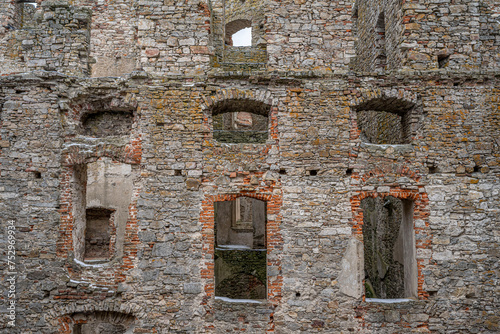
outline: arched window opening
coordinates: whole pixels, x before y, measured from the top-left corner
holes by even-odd
[[[230,22],[226,24],[225,29],[225,41],[226,45],[233,46],[252,46],[252,26],[251,28],[252,22],[249,20],[241,19],[239,20],[235,20]]]
[[[375,63],[376,68],[381,70],[385,70],[387,63],[386,49],[385,36],[385,29],[385,23],[386,25],[384,12],[380,13],[376,24],[375,31],[376,36],[375,39],[375,45],[377,50],[376,65]]]
[[[360,131],[361,141],[374,144],[406,144],[411,142],[412,130],[412,124],[416,122],[412,117],[413,102],[411,103],[394,98],[381,98],[371,100],[356,107],[357,115],[357,124]]]
[[[231,38],[233,42],[233,46],[237,47],[241,47],[252,46],[252,30],[249,26],[249,28],[245,28],[233,34]]]
[[[239,197],[234,201],[214,202],[215,228],[215,296],[236,299],[247,299],[258,300],[267,298],[267,260],[266,237],[266,227],[267,215],[266,202],[251,197]]]
[[[227,143],[265,143],[268,138],[268,118],[270,106],[260,102],[245,100],[231,100],[217,105],[213,110],[213,136],[217,141]]]
[[[94,312],[76,313],[72,315],[71,319],[73,323],[72,330],[72,334],[120,334],[131,333],[134,328],[134,317],[130,315],[122,313],[110,311],[98,311]]]
[[[417,272],[415,240],[413,226],[413,201],[403,200],[391,196],[383,197],[379,196],[374,198],[368,197],[361,201],[361,207],[363,211],[363,229],[365,282],[365,298],[398,298],[415,297],[417,293]]]

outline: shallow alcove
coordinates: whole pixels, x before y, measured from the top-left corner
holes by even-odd
[[[103,208],[88,208],[86,211],[85,245],[84,261],[99,260],[105,260],[109,259],[111,252],[110,248],[111,246],[111,232],[114,226],[113,216],[114,210]]]
[[[99,138],[111,136],[119,136],[128,135],[132,129],[133,117],[133,113],[130,111],[102,111],[87,114],[82,117],[82,122],[83,134],[87,136]]]

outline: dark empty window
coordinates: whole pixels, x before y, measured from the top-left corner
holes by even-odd
[[[411,201],[402,200],[391,196],[383,198],[379,196],[375,198],[369,197],[362,200],[361,205],[363,212],[364,265],[365,271],[365,297],[370,298],[400,298],[417,296],[417,279],[416,254],[413,227],[413,205]]]
[[[113,210],[102,208],[90,208],[86,210],[85,246],[84,261],[93,260],[107,260],[110,256],[110,244],[112,224],[113,224],[112,219]]]
[[[379,98],[364,103],[356,108],[357,112],[357,123],[358,127],[361,132],[361,141],[376,144],[405,144],[411,142],[412,130],[412,124],[416,122],[416,119],[412,119],[412,114],[413,104],[408,102],[392,98]]]
[[[133,113],[130,111],[105,111],[94,113],[86,114],[82,119],[83,134],[88,136],[100,138],[110,136],[117,136],[128,135],[131,131],[133,120]]]
[[[269,106],[259,102],[244,100],[234,100],[221,103],[214,108],[213,113],[213,135],[216,140],[220,142],[231,143],[265,143],[268,138],[268,116],[270,108]]]
[[[386,68],[387,61],[385,39],[385,17],[384,13],[381,13],[378,18],[375,29],[375,33],[376,35],[375,40],[377,51],[376,64],[376,68],[382,70]]]
[[[438,68],[444,68],[448,67],[450,59],[450,56],[448,55],[444,55],[444,54],[442,55],[438,55]]]
[[[215,202],[214,208],[215,214],[215,232],[216,236],[215,259],[215,296],[224,297],[235,299],[267,299],[267,278],[266,221],[266,202],[257,199],[246,197],[241,197],[233,201]]]

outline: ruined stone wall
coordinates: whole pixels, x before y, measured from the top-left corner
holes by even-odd
[[[403,14],[401,1],[388,0],[383,1],[378,0],[374,1],[359,1],[355,3],[354,12],[354,19],[356,43],[356,58],[353,68],[360,71],[381,71],[397,69],[401,68],[402,55],[400,46],[402,39],[402,16]]]
[[[438,333],[461,332],[495,333],[499,330],[498,308],[499,278],[498,247],[500,192],[500,82],[493,67],[480,73],[467,66],[446,70],[367,75],[321,69],[346,69],[354,50],[351,22],[352,5],[334,2],[298,1],[268,2],[265,24],[269,71],[241,66],[240,71],[209,67],[209,6],[197,1],[152,1],[135,3],[142,69],[119,77],[81,78],[66,68],[0,76],[0,213],[1,225],[0,252],[3,262],[8,253],[7,222],[14,219],[16,230],[16,328],[0,321],[0,333],[86,333],[99,330],[140,333],[218,333],[237,330],[252,333],[372,332],[395,333],[414,331]],[[215,298],[215,201],[231,201],[242,195],[266,202],[266,300],[259,303],[229,301]],[[390,197],[413,204],[412,220],[416,255],[415,298],[392,303],[364,298],[363,199]],[[98,265],[75,260],[74,232],[79,208],[93,199],[77,195],[86,182],[78,182],[78,173],[85,167],[103,160],[126,166],[136,175],[132,187],[129,181],[108,187],[126,187],[127,206],[122,228],[123,244],[115,259]],[[362,141],[357,111],[376,105],[379,111],[413,105],[408,142],[402,145],[372,144]],[[268,137],[264,143],[220,143],[213,135],[213,114],[240,110],[247,106],[268,117]],[[89,10],[47,1],[42,7],[49,15],[40,22],[77,22],[75,13]],[[119,131],[98,127],[101,131],[84,133],[86,118],[103,113],[118,121]],[[5,286],[8,268],[1,266],[1,320],[7,319]],[[57,29],[38,31],[58,41]],[[61,60],[70,56],[54,52]]]
[[[3,91],[10,99],[2,109],[3,207],[18,224],[18,255],[24,268],[20,276],[19,313],[27,322],[17,322],[28,333],[35,324],[48,333],[54,321],[85,308],[100,311],[109,307],[136,317],[141,331],[159,330],[197,332],[217,332],[234,326],[258,333],[273,329],[277,332],[298,332],[352,330],[385,328],[396,333],[407,327],[441,331],[473,329],[484,332],[495,330],[495,293],[497,276],[484,268],[496,268],[494,227],[498,216],[498,134],[498,104],[492,82],[464,88],[427,76],[435,85],[421,87],[421,77],[380,81],[374,84],[402,87],[396,91],[386,90],[374,95],[375,87],[360,82],[359,88],[346,90],[350,77],[320,80],[302,79],[271,87],[263,77],[258,86],[237,80],[215,78],[184,88],[173,79],[167,86],[151,79],[128,79],[126,90],[119,81],[81,81],[62,79],[51,87],[54,92],[67,91],[68,98],[95,99],[102,84],[115,91],[114,95],[135,94],[141,116],[136,126],[142,135],[137,220],[126,224],[124,262],[114,269],[84,267],[59,250],[65,217],[64,164],[79,163],[95,155],[118,156],[122,154],[98,143],[72,146],[73,116],[58,122],[61,105],[58,96],[34,81],[30,90],[16,92],[16,82],[9,77]],[[414,216],[418,269],[418,300],[392,305],[365,302],[339,279],[348,269],[343,263],[354,269],[360,258],[343,258],[350,240],[361,241],[356,200],[377,194],[412,200],[416,205]],[[213,277],[213,229],[209,223],[210,201],[231,199],[224,194],[255,194],[268,203],[268,225],[277,229],[268,254],[268,276],[268,288],[280,292],[267,303],[251,306],[215,300],[210,288]],[[424,104],[424,116],[412,144],[398,146],[362,144],[354,127],[354,106],[385,95]],[[212,139],[209,126],[210,109],[217,101],[251,96],[272,106],[276,127],[266,144],[218,144]],[[229,83],[238,90],[227,91],[221,88]],[[41,141],[51,135],[55,140]],[[29,96],[38,98],[30,103]]]
[[[135,3],[137,19],[137,43],[139,47],[139,67],[150,73],[172,75],[187,75],[192,76],[201,75],[208,69],[209,59],[209,51],[208,42],[210,30],[210,11],[208,5],[205,1],[191,0],[181,2],[173,0],[154,0]]]
[[[323,71],[346,70],[350,60],[355,55],[354,40],[352,33],[352,3],[340,1],[314,1],[298,0],[276,1],[268,1],[266,12],[266,33],[269,70],[316,70]]]
[[[402,46],[408,50],[405,66],[416,69],[431,69],[440,67],[437,60],[438,56],[449,57],[445,65],[449,69],[459,70],[480,68],[482,55],[482,44],[479,40],[480,32],[480,21],[483,21],[480,8],[483,4],[479,2],[471,2],[463,0],[436,4],[429,1],[422,0],[415,2],[406,2],[403,6],[404,41]],[[462,24],[466,20],[469,24]]]
[[[88,8],[92,10],[91,31],[90,40],[91,76],[95,77],[118,76],[129,73],[137,69],[139,57],[138,53],[139,45],[137,42],[137,33],[138,29],[136,7],[134,2],[126,0],[109,2],[105,2],[94,0],[78,0],[72,2],[75,6]]]
[[[36,22],[28,27],[21,29],[17,26],[0,31],[1,47],[1,58],[0,73],[5,74],[38,70],[56,71],[71,75],[89,75],[89,48],[90,38],[89,34],[90,12],[84,8],[77,8],[70,6],[65,2],[45,1],[37,8],[34,19]],[[16,13],[12,11],[4,14],[9,15]],[[5,22],[11,22],[7,18]]]

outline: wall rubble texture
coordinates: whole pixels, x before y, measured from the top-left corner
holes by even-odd
[[[68,1],[40,0],[33,29],[9,29],[16,15],[12,0],[0,0],[0,257],[3,264],[7,255],[7,220],[16,220],[17,308],[16,328],[1,320],[0,333],[72,333],[105,330],[139,333],[217,333],[243,331],[250,333],[364,333],[449,332],[494,333],[500,331],[500,247],[500,102],[498,1],[371,1],[266,0],[250,16],[263,18],[261,42],[267,55],[264,63],[254,67],[251,60],[231,67],[216,66],[217,48],[215,37],[222,37],[221,2],[200,0]],[[267,300],[261,303],[234,303],[214,298],[214,202],[232,200],[245,195],[266,202]],[[364,299],[362,199],[389,196],[412,203],[417,270],[415,299],[389,304]],[[82,187],[103,198],[107,188],[124,189],[123,196],[106,203],[121,209],[116,252],[109,262],[97,265],[76,260],[75,227],[84,204]],[[407,145],[380,145],[363,142],[358,125],[358,107],[375,105],[415,106]],[[266,106],[269,126],[266,143],[220,143],[213,138],[212,113],[240,105]],[[94,136],[84,131],[82,123],[90,114],[126,114],[129,118],[116,134]],[[381,10],[385,10],[387,68],[375,71],[372,32]],[[82,167],[104,162],[122,170],[100,186],[78,181]],[[7,319],[6,266],[1,267],[0,317]],[[438,67],[438,56],[449,56],[446,66]],[[120,184],[120,174],[130,176]]]

